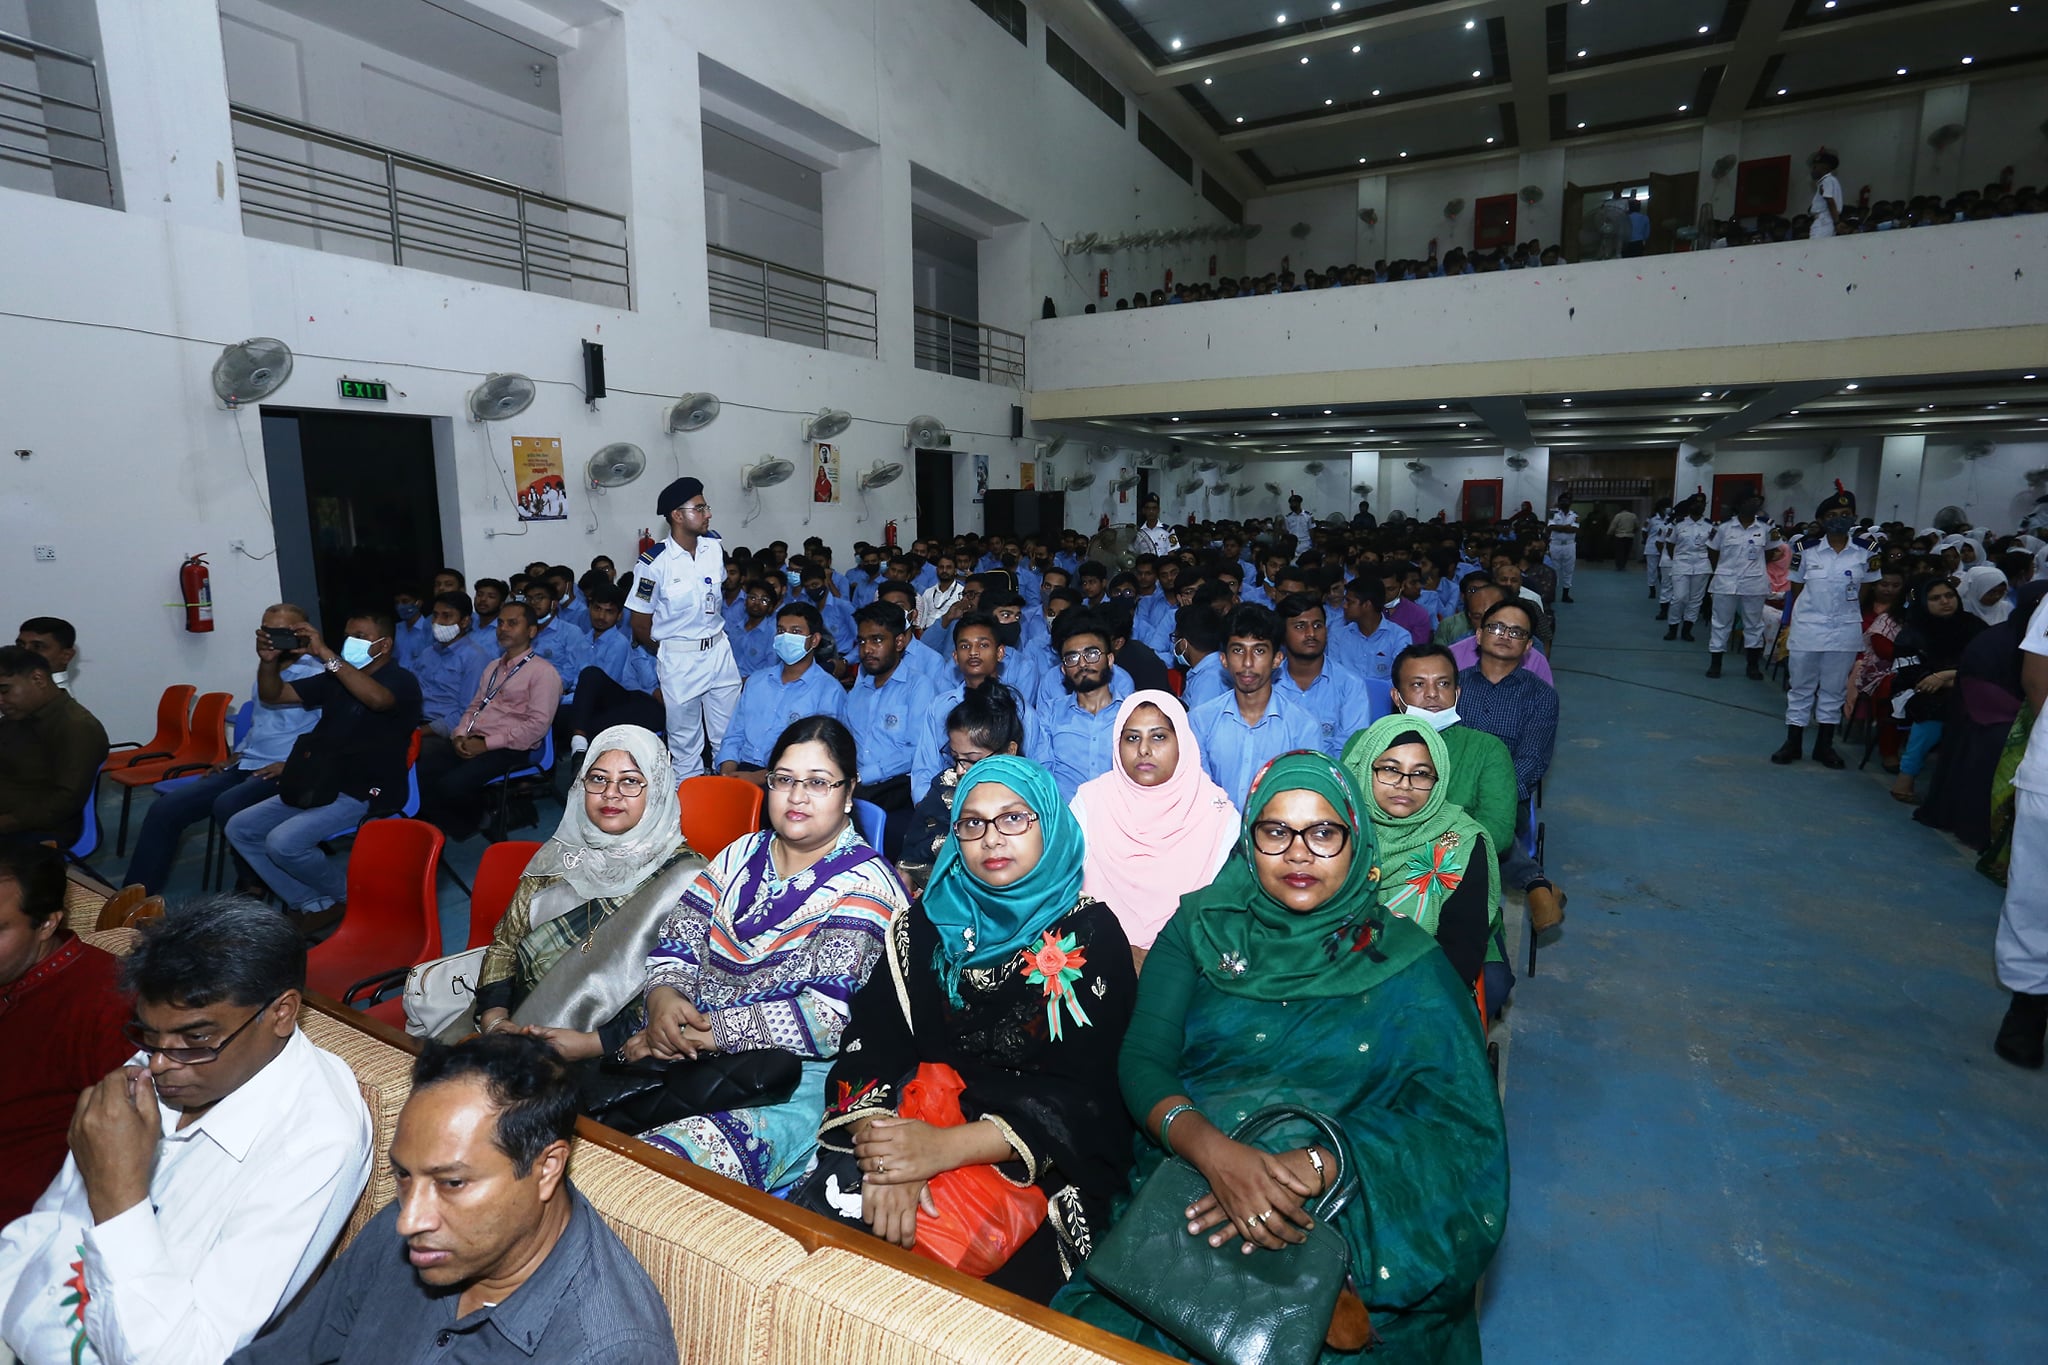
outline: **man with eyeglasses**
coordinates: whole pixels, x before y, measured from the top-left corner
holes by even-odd
[[[127,1038],[140,1051],[80,1096],[70,1129],[71,1156],[32,1212],[0,1231],[0,1339],[27,1365],[201,1365],[224,1360],[290,1304],[324,1262],[370,1175],[371,1123],[353,1074],[344,1062],[313,1045],[297,1027],[305,981],[305,948],[295,928],[267,906],[246,897],[211,897],[188,903],[143,926],[135,950],[121,962],[121,985],[135,997]]]
[[[1035,752],[1035,718],[1028,698],[1000,681],[999,675],[1006,653],[995,616],[979,611],[962,617],[955,625],[953,663],[960,680],[940,692],[927,711],[911,771],[912,803],[922,801],[942,768],[948,738],[943,724],[947,714],[962,701],[968,691],[994,684],[1011,691],[1024,728],[1025,752]]]
[[[1508,749],[1516,777],[1517,835],[1505,843],[1500,859],[1504,884],[1525,891],[1535,931],[1541,932],[1562,920],[1565,899],[1526,850],[1529,830],[1529,800],[1552,762],[1559,712],[1555,689],[1523,665],[1533,642],[1535,610],[1516,599],[1495,603],[1487,612],[1480,632],[1478,662],[1459,673],[1459,710],[1462,721],[1499,739]]]
[[[1062,799],[1070,802],[1080,784],[1108,771],[1113,752],[1112,731],[1121,702],[1134,690],[1129,677],[1114,665],[1114,636],[1102,614],[1082,606],[1065,612],[1053,624],[1054,648],[1060,664],[1061,694],[1042,703],[1037,713],[1041,743],[1036,753],[1058,784]]]
[[[740,699],[742,679],[725,632],[719,592],[724,576],[723,542],[710,528],[711,514],[700,480],[685,475],[663,489],[657,501],[657,515],[666,523],[668,538],[640,556],[634,570],[635,586],[629,603],[635,639],[657,650],[657,667],[667,718],[666,732],[674,771],[679,779],[703,773],[706,749],[715,751],[723,741]]]
[[[1479,586],[1467,595],[1468,608],[1474,621],[1483,621],[1487,612],[1495,603],[1510,599],[1505,589],[1495,584],[1487,583]],[[1476,629],[1449,643],[1448,648],[1460,671],[1475,666],[1479,661],[1481,650],[1480,630]],[[1542,650],[1531,647],[1523,652],[1521,666],[1548,684],[1554,685],[1554,675]],[[1514,599],[1526,605],[1528,599]],[[1531,615],[1536,609],[1530,604]]]
[[[1353,673],[1327,658],[1328,624],[1321,597],[1305,592],[1283,598],[1278,609],[1285,628],[1284,665],[1275,672],[1274,686],[1310,712],[1319,727],[1321,751],[1333,758],[1339,757],[1351,736],[1388,712],[1388,704],[1376,689],[1370,691]]]
[[[1254,777],[1274,758],[1293,749],[1318,749],[1322,734],[1311,712],[1294,698],[1279,694],[1272,683],[1282,655],[1285,633],[1280,618],[1269,609],[1248,603],[1234,609],[1224,623],[1220,666],[1232,690],[1192,709],[1189,724],[1200,745],[1205,771],[1243,809]]]
[[[807,716],[826,715],[845,721],[847,691],[814,657],[824,638],[824,622],[813,604],[799,601],[783,605],[776,618],[775,663],[747,678],[740,701],[716,754],[718,775],[733,776],[766,787],[765,765],[776,740],[787,726]]]

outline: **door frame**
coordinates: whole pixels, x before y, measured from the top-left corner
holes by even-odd
[[[1476,520],[1472,514],[1475,492],[1487,489],[1491,490],[1495,513],[1491,521],[1496,524],[1501,521],[1504,510],[1504,479],[1500,478],[1484,479],[1464,479],[1462,485],[1460,503],[1460,522],[1469,525]]]

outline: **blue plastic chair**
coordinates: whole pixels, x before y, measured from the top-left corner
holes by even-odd
[[[550,726],[539,749],[539,757],[527,766],[507,773],[486,785],[496,789],[498,794],[497,827],[504,830],[508,819],[509,784],[514,781],[546,776],[553,768],[555,761],[554,734]]]
[[[883,846],[886,815],[882,808],[869,801],[857,799],[853,803],[853,820],[864,841],[871,847],[879,851]]]
[[[102,838],[97,813],[97,796],[100,784],[100,774],[105,770],[104,765],[96,773],[81,814],[81,830],[78,837],[66,852],[67,859],[81,866],[97,851]]]

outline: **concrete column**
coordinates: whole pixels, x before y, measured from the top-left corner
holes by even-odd
[[[1866,514],[1879,523],[1896,520],[1918,527],[1919,493],[1926,443],[1924,435],[1887,435],[1883,440],[1876,487],[1860,501]]]
[[[977,266],[980,318],[987,323],[1024,333],[1038,313],[1031,289],[1031,240],[1037,226],[1029,222],[1001,226],[977,245]],[[1101,311],[1113,311],[1114,299],[1095,300],[1095,271],[1101,267],[1087,268],[1088,301],[1097,302]],[[1079,269],[1087,266],[1092,257],[1080,256],[1071,258]]]
[[[1958,187],[1958,172],[1963,160],[1966,137],[1960,136],[1938,152],[1927,140],[1945,126],[1967,127],[1970,88],[1965,83],[1931,87],[1923,92],[1911,188],[1912,194],[1950,194]]]
[[[217,7],[211,0],[99,0],[103,106],[113,135],[122,201],[129,211],[237,235],[241,232],[239,201],[234,186],[233,134],[225,99],[226,71]]]
[[[1716,218],[1724,219],[1731,218],[1735,201],[1736,171],[1732,166],[1723,177],[1715,179],[1714,166],[1724,156],[1740,157],[1741,137],[1741,124],[1737,122],[1709,123],[1702,129],[1699,165],[1700,201],[1711,205]]]

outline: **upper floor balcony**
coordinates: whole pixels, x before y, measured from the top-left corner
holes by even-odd
[[[0,30],[0,187],[23,189],[74,201],[118,207],[98,66],[92,57]]]

